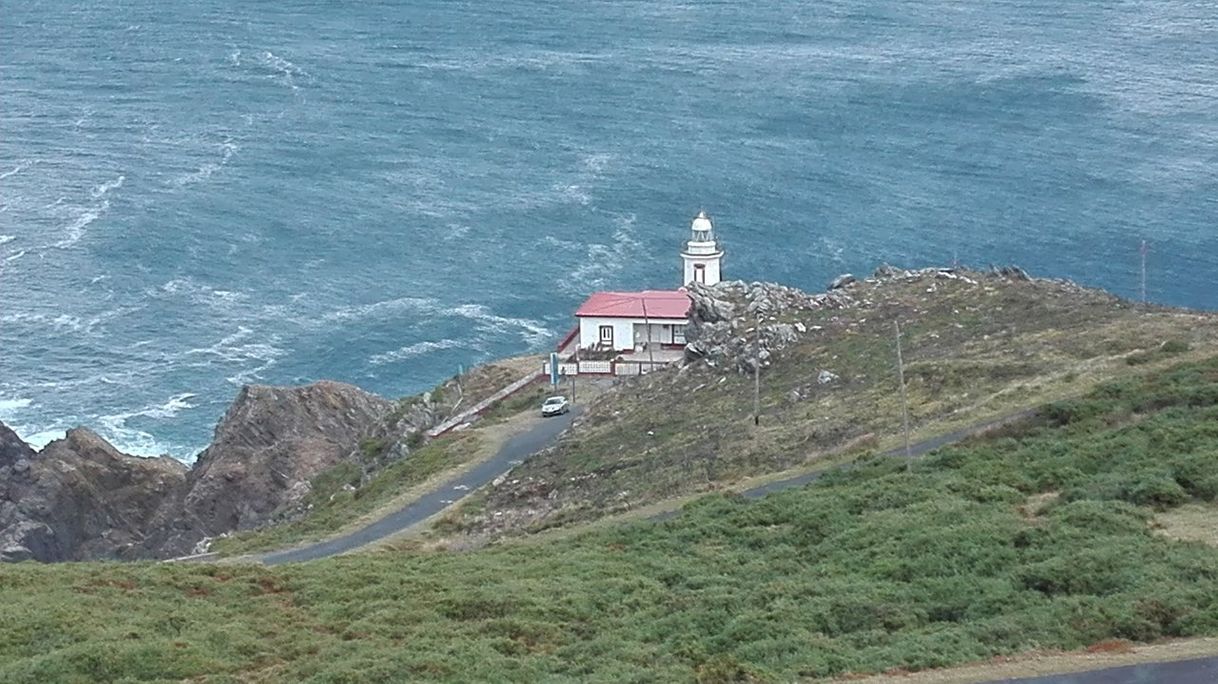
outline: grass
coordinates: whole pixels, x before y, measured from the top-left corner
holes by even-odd
[[[403,494],[441,474],[448,472],[473,460],[486,449],[483,440],[476,433],[459,433],[437,439],[398,462],[386,467],[368,482],[361,484],[362,471],[357,464],[344,463],[321,474],[313,480],[311,490],[304,504],[304,514],[296,520],[234,534],[214,541],[210,549],[226,556],[282,548],[303,542],[325,538],[346,529],[394,504]]]
[[[1052,403],[1035,418],[929,456],[908,468],[900,460],[866,457],[804,489],[752,501],[726,495],[704,496],[671,521],[602,528],[536,545],[506,545],[468,553],[379,553],[274,569],[252,566],[117,564],[22,565],[0,567],[0,682],[131,680],[315,682],[396,681],[783,681],[936,668],[1036,650],[1070,650],[1115,643],[1218,635],[1218,548],[1160,535],[1153,522],[1162,515],[1218,500],[1218,358],[1107,383],[1084,398]]]
[[[762,374],[761,425],[752,422],[753,380],[734,371],[700,365],[660,371],[615,387],[591,407],[577,430],[517,470],[517,483],[487,491],[478,510],[465,505],[446,520],[445,531],[482,537],[527,533],[589,521],[665,500],[729,487],[747,478],[811,465],[852,443],[891,439],[902,427],[892,334],[894,320],[902,321],[914,431],[940,432],[1085,391],[1099,383],[1218,351],[1218,316],[1137,306],[1103,293],[1053,281],[1010,282],[977,276],[976,283],[930,277],[860,284],[849,290],[858,304],[850,309],[785,312],[783,319],[804,324],[812,332],[778,356]],[[822,368],[840,375],[840,381],[821,386],[816,379]]]
[[[1218,505],[1211,503],[1191,503],[1159,513],[1153,520],[1161,533],[1172,539],[1201,542],[1218,548]]]

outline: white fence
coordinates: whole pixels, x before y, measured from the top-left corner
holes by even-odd
[[[667,365],[665,362],[627,361],[581,360],[577,363],[571,362],[563,362],[559,364],[559,376],[582,375],[636,376],[644,374]],[[550,376],[550,362],[544,362],[542,368],[542,375]]]

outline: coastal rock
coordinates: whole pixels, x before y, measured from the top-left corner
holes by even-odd
[[[359,441],[393,410],[395,404],[350,385],[334,382],[320,382],[301,387],[245,386],[217,426],[211,445],[200,455],[179,494],[162,504],[148,547],[158,557],[190,554],[202,539],[258,526],[271,520],[278,510],[297,502],[315,476],[349,458],[358,451]]]
[[[875,270],[872,277],[878,280],[890,279],[904,277],[906,273],[906,271],[897,268],[889,264],[883,264]]]
[[[10,429],[0,422],[0,468],[10,467],[22,460],[27,460],[33,457],[35,452]]]
[[[97,434],[82,428],[70,430],[63,439],[53,442],[36,454],[6,427],[0,425],[0,462],[12,463],[0,481],[0,561],[26,560],[53,561],[99,559],[128,559],[140,556],[147,528],[159,505],[185,480],[186,466],[171,458],[143,458],[122,454]]]
[[[857,278],[851,274],[847,273],[837,276],[829,285],[827,290],[840,290],[858,281]]]

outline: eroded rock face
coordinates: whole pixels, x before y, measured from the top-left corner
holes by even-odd
[[[741,372],[752,372],[758,362],[765,368],[772,356],[798,341],[807,331],[804,325],[783,322],[784,315],[793,311],[848,308],[855,303],[846,289],[838,289],[826,293],[808,294],[794,288],[770,283],[747,283],[736,281],[707,286],[695,283],[690,285],[688,291],[692,304],[687,334],[686,356],[689,361],[704,360],[709,364],[734,367]]]
[[[131,559],[142,555],[150,522],[164,500],[185,482],[186,466],[171,458],[141,458],[122,454],[95,433],[80,428],[69,431],[64,438],[51,443],[37,455],[7,428],[0,424],[0,561],[40,560],[49,561],[100,559]]]
[[[179,494],[164,501],[147,548],[157,556],[177,556],[197,552],[200,541],[230,531],[254,528],[272,519],[276,512],[300,499],[315,476],[349,458],[360,442],[393,408],[393,403],[343,383],[321,382],[302,387],[245,386],[218,425],[211,445],[200,455]]]

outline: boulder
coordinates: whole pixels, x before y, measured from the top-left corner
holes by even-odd
[[[897,268],[889,264],[883,264],[875,270],[872,277],[879,280],[891,279],[904,277],[906,275],[906,271]]]
[[[852,284],[857,282],[857,278],[851,274],[847,273],[838,276],[829,284],[828,289],[830,291],[842,289]]]

